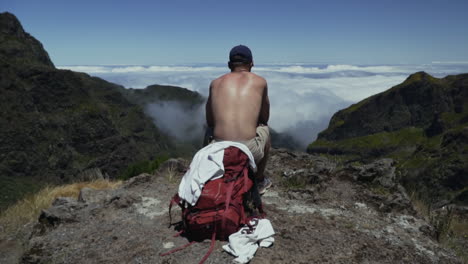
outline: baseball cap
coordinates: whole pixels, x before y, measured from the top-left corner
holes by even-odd
[[[248,63],[253,61],[253,59],[251,51],[247,46],[243,45],[239,45],[232,48],[229,55],[230,62],[244,62]]]

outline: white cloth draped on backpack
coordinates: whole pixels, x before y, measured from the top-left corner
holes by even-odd
[[[186,172],[181,181],[178,192],[179,197],[187,202],[192,206],[196,204],[201,193],[203,187],[207,181],[216,179],[222,177],[224,174],[224,168],[223,161],[225,149],[232,146],[238,148],[246,154],[249,158],[249,163],[252,169],[256,172],[256,165],[252,154],[246,145],[238,142],[228,141],[220,141],[208,145],[198,151],[193,158],[188,171]]]

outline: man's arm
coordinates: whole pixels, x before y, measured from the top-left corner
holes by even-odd
[[[206,121],[209,128],[213,128],[214,126],[214,121],[212,109],[211,100],[211,96],[212,84],[210,84],[209,90],[209,94],[208,99],[206,105]]]
[[[268,94],[268,87],[266,83],[265,84],[265,88],[263,92],[261,109],[260,111],[259,120],[259,124],[269,125],[268,124],[268,123],[270,112],[270,104]]]

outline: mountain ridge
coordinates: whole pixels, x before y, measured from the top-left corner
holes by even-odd
[[[0,148],[1,152],[0,169],[0,210],[25,194],[38,189],[46,183],[56,183],[84,179],[91,173],[97,173],[105,177],[115,178],[131,163],[155,158],[163,153],[172,151],[173,146],[168,136],[161,133],[150,118],[145,115],[141,107],[128,101],[120,92],[123,87],[83,73],[56,69],[39,41],[25,32],[17,18],[10,13],[0,13],[0,20],[0,84]]]
[[[397,160],[402,182],[412,190],[416,190],[423,198],[431,203],[441,205],[452,202],[468,205],[468,201],[465,197],[468,190],[468,167],[466,163],[468,156],[468,74],[452,75],[442,78],[435,78],[424,72],[419,72],[409,76],[404,82],[385,91],[367,98],[345,109],[339,111],[332,117],[328,128],[320,133],[316,141],[309,145],[308,152],[332,155],[351,161],[368,161],[383,157],[390,157]]]

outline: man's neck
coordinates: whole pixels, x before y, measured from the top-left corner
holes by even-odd
[[[246,68],[236,68],[231,71],[232,72],[250,72],[250,69]]]

